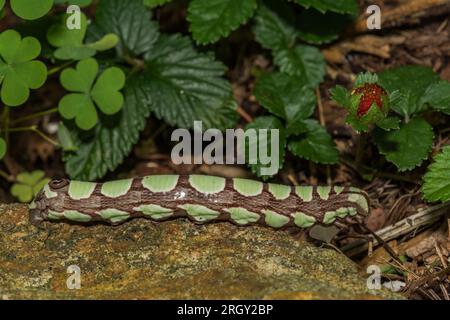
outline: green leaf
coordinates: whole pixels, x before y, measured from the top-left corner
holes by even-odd
[[[275,64],[279,66],[281,71],[293,75],[300,77],[301,81],[313,87],[317,86],[323,79],[325,75],[325,60],[322,54],[318,48],[306,45],[295,45],[298,32],[295,28],[295,17],[293,13],[285,3],[270,1],[266,1],[258,10],[256,16],[256,23],[254,29],[256,39],[264,48],[272,50]]]
[[[311,44],[315,44],[319,45],[332,42],[332,41],[336,40],[350,21],[348,16],[331,12],[322,13],[314,9],[310,9],[308,10],[303,10],[298,17],[298,28],[299,36],[302,40]]]
[[[322,53],[318,48],[306,45],[298,45],[294,48],[290,48],[277,51],[274,56],[274,62],[279,66],[281,71],[293,75],[300,77],[302,81],[308,83],[310,86],[315,87],[323,81],[325,74],[325,60]]]
[[[239,26],[243,24],[253,15],[257,5],[257,0],[252,0],[192,0],[189,5],[187,19],[191,24],[190,29],[196,42],[200,44],[206,44],[215,42],[221,38],[229,35],[231,31],[236,30]]]
[[[11,0],[10,2],[13,12],[18,16],[24,19],[29,20],[34,20],[39,18],[43,16],[50,11],[53,5],[53,0],[32,0],[34,1],[26,0]]]
[[[77,5],[81,7],[85,7],[90,5],[92,2],[92,0],[55,0],[55,4],[62,4]]]
[[[202,120],[204,127],[223,129],[233,127],[237,119],[236,105],[229,82],[222,78],[225,68],[223,64],[214,60],[211,55],[197,52],[188,38],[177,35],[161,36],[153,49],[145,55],[148,69],[143,74],[143,79],[147,93],[152,97],[152,110],[158,118],[163,119],[168,125],[191,128],[195,121]]]
[[[346,118],[346,123],[350,125],[355,131],[360,132],[366,132],[370,129],[369,128],[368,124],[361,122],[356,116],[349,114]]]
[[[247,158],[248,165],[253,173],[262,178],[267,179],[274,175],[283,167],[285,155],[286,135],[283,123],[275,117],[269,116],[257,117],[252,123],[247,125],[245,129],[248,130],[255,129],[258,135],[258,141],[250,141],[250,144],[246,145]],[[267,148],[269,157],[272,153],[272,149],[271,145],[272,141],[272,136],[270,130],[277,129],[279,135],[278,148],[278,165],[272,174],[264,174],[261,169],[270,167],[270,164],[262,164],[259,153],[255,163],[251,164],[249,160],[248,150],[254,149],[259,151],[261,147]],[[269,129],[267,136],[261,135],[259,131],[261,129]]]
[[[427,159],[431,150],[434,136],[433,129],[430,124],[420,117],[416,117],[409,122],[401,125],[399,130],[385,131],[378,128],[374,130],[373,138],[381,154],[385,155],[387,160],[395,164],[400,171],[405,171],[414,169],[416,167],[421,165],[423,161]]]
[[[445,202],[450,200],[450,145],[443,148],[442,152],[435,156],[434,161],[429,167],[423,179],[424,180],[422,190],[425,199],[432,202],[440,201]]]
[[[354,86],[356,88],[362,85],[366,84],[370,84],[377,83],[379,80],[379,78],[377,74],[369,72],[365,72],[363,73],[359,73],[355,81]]]
[[[17,198],[21,202],[26,203],[31,201],[35,197],[50,180],[51,179],[45,178],[45,173],[39,170],[35,170],[37,171],[20,173],[16,178],[16,183],[12,186],[11,190],[11,194]]]
[[[388,117],[383,120],[379,122],[376,123],[377,126],[386,131],[394,130],[400,129],[400,124],[401,120],[399,118],[395,117]]]
[[[348,90],[342,86],[338,85],[331,89],[330,88],[331,99],[333,100],[341,106],[347,109],[349,108],[351,103],[350,98],[350,94]]]
[[[339,153],[329,133],[315,120],[309,119],[304,121],[307,131],[305,134],[295,137],[290,138],[288,145],[289,150],[295,155],[317,163],[328,164],[334,164],[338,162],[339,158]]]
[[[68,19],[70,19],[71,15],[67,14],[62,15],[58,23],[51,26],[47,33],[47,41],[53,46],[59,48],[54,52],[55,58],[62,60],[82,60],[94,56],[99,51],[104,51],[115,47],[119,41],[119,38],[114,34],[108,34],[96,42],[89,44],[83,44],[88,24],[86,16],[81,12],[80,19],[80,29],[69,29],[67,26]]]
[[[342,0],[338,1],[332,0],[291,0],[307,8],[313,7],[314,8],[321,12],[331,11],[339,13],[343,13],[350,14],[354,16],[358,15],[358,4],[356,0]]]
[[[170,2],[173,0],[144,0],[144,4],[149,7],[152,8],[154,8]]]
[[[0,138],[0,160],[5,156],[7,149],[7,145],[4,139]]]
[[[78,149],[73,140],[69,130],[64,124],[63,122],[60,122],[58,128],[58,132],[57,132],[59,143],[62,147],[64,152],[74,152],[78,150]]]
[[[450,116],[450,82],[446,81],[439,81],[429,86],[422,98],[422,102],[428,104],[433,108]]]
[[[127,80],[124,90],[125,101],[122,111],[112,116],[105,117],[101,117],[98,123],[94,129],[90,131],[83,131],[74,126],[69,123],[66,124],[70,130],[71,136],[78,150],[75,152],[65,152],[64,157],[66,172],[74,179],[93,181],[102,177],[109,171],[113,171],[120,165],[131,150],[134,144],[138,141],[140,132],[144,129],[147,119],[150,114],[150,107],[151,99],[144,88],[145,84],[141,76],[135,75]]]
[[[421,99],[430,85],[439,81],[439,77],[431,68],[420,66],[403,66],[385,71],[379,75],[379,84],[391,94],[395,94],[395,99],[391,99],[391,106],[394,111],[403,116],[410,116],[414,114],[425,110],[426,106]]]
[[[292,46],[295,42],[298,35],[295,25],[296,18],[293,12],[288,5],[284,2],[276,0],[272,0],[270,1],[264,1],[259,7],[255,15],[255,24],[253,30],[256,40],[266,49],[274,50],[287,48]]]
[[[127,54],[141,55],[146,52],[152,50],[153,46],[159,35],[157,22],[151,21],[151,14],[143,3],[143,0],[130,0],[126,1],[120,0],[109,0],[107,1],[101,1],[97,7],[95,25],[90,28],[91,32],[95,35],[97,39],[102,35],[113,33],[119,37],[120,41],[116,48],[120,57],[122,57]]]
[[[94,102],[101,111],[107,115],[112,115],[120,111],[124,102],[123,96],[120,90],[125,86],[125,75],[123,71],[115,67],[108,68],[101,74],[95,82],[99,68],[97,61],[93,58],[89,58],[81,61],[77,64],[76,69],[70,68],[64,70],[61,74],[61,83],[66,90],[76,92],[68,94],[62,98],[59,104],[59,111],[63,118],[68,119],[74,119],[78,127],[84,130],[91,130],[97,123],[98,119],[98,115],[94,105]]]
[[[281,73],[275,73],[273,74],[266,74],[260,77],[255,85],[254,94],[259,103],[270,112],[286,120],[288,135],[292,133],[296,133],[296,123],[311,117],[314,112],[316,105],[316,98],[314,90],[310,87],[304,84],[299,78]]]
[[[26,37],[22,39],[19,33],[14,30],[8,30],[0,34],[0,82],[2,86],[1,91],[1,98],[4,104],[11,106],[18,106],[26,102],[29,97],[30,89],[38,89],[45,83],[47,76],[47,68],[42,62],[33,60],[39,56],[41,49],[39,41],[32,37]]]

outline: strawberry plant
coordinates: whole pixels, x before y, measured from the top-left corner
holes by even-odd
[[[403,66],[382,72],[378,75],[368,73],[360,75],[355,82],[354,89],[350,92],[341,86],[337,86],[331,90],[333,99],[348,110],[347,122],[356,130],[362,132],[370,130],[374,142],[378,148],[379,152],[395,165],[400,172],[409,171],[419,166],[428,159],[433,145],[434,135],[433,126],[424,118],[425,112],[440,112],[449,115],[450,101],[450,82],[440,80],[439,76],[429,68],[418,66]],[[447,189],[448,185],[445,175],[436,175],[437,171],[442,173],[443,164],[447,151],[436,157],[436,161],[425,175],[423,189],[425,198],[429,200],[450,200]]]

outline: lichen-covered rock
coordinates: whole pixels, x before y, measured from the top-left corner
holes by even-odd
[[[366,287],[365,274],[359,272],[356,265],[346,257],[328,249],[318,248],[297,239],[285,232],[278,232],[260,227],[247,227],[241,228],[225,223],[203,226],[198,226],[183,220],[167,222],[156,224],[144,219],[131,221],[118,227],[98,225],[88,227],[64,224],[47,224],[45,230],[40,230],[28,224],[26,207],[19,205],[0,205],[0,299],[67,299],[90,298],[123,299],[275,299],[354,299],[393,298],[397,296],[385,291],[369,291]],[[68,289],[67,282],[74,279],[73,274],[66,272],[72,264],[80,268],[81,289]]]

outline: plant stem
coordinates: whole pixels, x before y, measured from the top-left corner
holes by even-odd
[[[359,172],[361,172],[362,166],[362,162],[364,153],[364,149],[366,145],[367,136],[366,133],[362,133],[358,135],[356,147],[355,163],[356,169]]]
[[[33,125],[34,126],[25,127],[11,128],[7,131],[12,132],[21,132],[30,131],[35,133],[42,137],[43,139],[56,146],[59,146],[59,144],[54,140],[49,137],[41,131],[35,126]]]
[[[73,63],[73,61],[68,61],[70,62],[67,62],[63,64],[52,68],[53,69],[48,70],[47,76],[50,76],[54,74],[67,67]]]
[[[14,182],[14,178],[6,172],[2,170],[0,170],[0,177],[3,177],[6,181],[10,182]]]
[[[50,109],[32,114],[27,116],[22,117],[12,121],[11,124],[15,125],[15,124],[19,123],[36,118],[46,115],[54,113],[58,111],[58,108],[52,108]]]

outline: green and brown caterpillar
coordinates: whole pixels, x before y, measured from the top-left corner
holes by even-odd
[[[278,229],[293,227],[306,229],[318,224],[325,225],[335,225],[341,228],[346,228],[350,225],[362,222],[369,211],[369,200],[367,194],[360,189],[334,186],[300,186],[294,187],[237,178],[229,179],[219,177],[196,175],[181,176],[175,175],[156,175],[147,177],[99,183],[72,181],[63,179],[53,180],[41,191],[30,205],[30,221],[36,226],[46,220],[66,220],[79,223],[87,223],[101,221],[116,225],[136,217],[145,217],[156,221],[160,221],[181,217],[186,217],[197,223],[220,221],[228,221],[241,226],[259,224]]]

